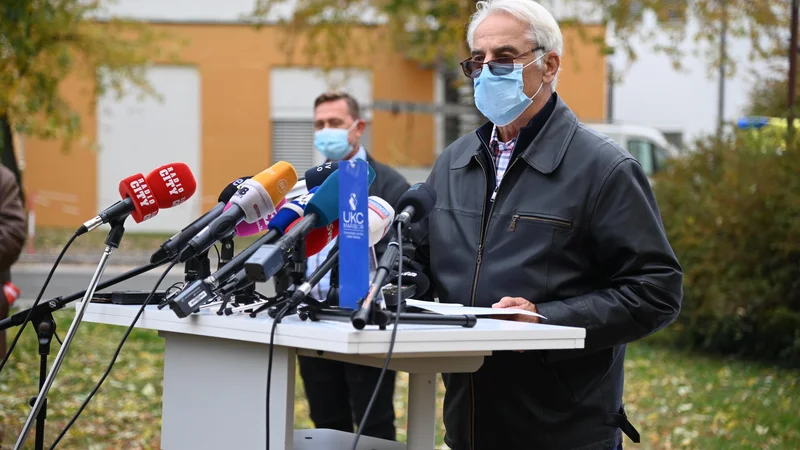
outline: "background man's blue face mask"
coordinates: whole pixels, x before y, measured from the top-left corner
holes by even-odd
[[[525,65],[514,63],[514,70],[504,75],[495,75],[486,69],[482,70],[478,78],[474,79],[474,97],[476,106],[481,112],[486,117],[496,126],[504,126],[509,124],[521,115],[530,105],[543,86],[543,81],[533,96],[529,98],[524,92],[523,72],[524,68],[534,63],[546,55],[546,53]]]
[[[351,126],[346,129],[336,128],[326,128],[316,131],[314,137],[314,147],[327,159],[333,161],[339,161],[346,157],[352,150],[352,146],[349,142],[348,136],[350,131],[358,124],[359,120],[356,120]]]

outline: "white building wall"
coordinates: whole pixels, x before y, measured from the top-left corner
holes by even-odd
[[[617,54],[610,58],[615,70],[623,79],[614,86],[613,105],[613,119],[618,122],[650,126],[666,131],[683,132],[686,144],[705,134],[712,134],[716,131],[718,103],[718,69],[713,69],[709,74],[707,50],[716,53],[717,49],[709,49],[707,43],[695,43],[693,37],[698,27],[697,23],[690,22],[684,41],[679,44],[683,70],[678,71],[674,69],[668,56],[651,50],[655,43],[667,44],[667,35],[661,32],[656,41],[633,43],[638,57],[636,61],[628,61],[625,55]],[[738,65],[735,74],[725,80],[725,94],[724,121],[731,122],[740,117],[749,100],[750,93],[757,80],[756,74],[764,74],[765,64],[753,60],[750,40],[728,36],[727,55]],[[653,27],[656,21],[652,14],[646,17],[646,26]]]

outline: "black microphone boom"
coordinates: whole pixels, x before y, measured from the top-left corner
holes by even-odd
[[[398,201],[397,209],[401,209],[401,213],[395,217],[395,221],[401,224],[401,232],[405,230],[411,222],[417,222],[428,216],[436,204],[436,192],[426,183],[417,183],[405,192]],[[388,276],[400,252],[400,245],[398,241],[398,236],[395,235],[382,256],[368,293],[360,307],[352,316],[352,324],[357,329],[363,329],[366,325],[370,316],[373,300],[385,284]]]
[[[331,271],[338,262],[339,248],[339,240],[336,240],[336,242],[323,263],[308,277],[306,281],[295,290],[290,300],[290,307],[295,307],[304,301],[309,292],[322,280],[327,273]]]
[[[220,194],[218,198],[218,204],[184,228],[161,245],[159,249],[150,258],[150,263],[156,263],[173,259],[178,256],[191,239],[223,213],[225,207],[237,190],[240,185],[252,176],[246,176],[238,179],[227,185]]]
[[[298,240],[303,239],[315,226],[318,220],[318,215],[314,213],[307,214],[287,232],[274,245],[265,245],[255,251],[252,255],[245,263],[245,270],[250,281],[257,282],[265,282],[289,262],[289,252],[294,247]]]
[[[223,281],[227,282],[229,278],[237,273],[248,258],[261,247],[270,243],[280,237],[281,231],[273,229],[266,234],[262,236],[232,259],[225,265],[210,276],[203,280],[196,280],[181,291],[178,295],[166,302],[179,318],[184,318],[197,311],[202,304],[214,297],[213,290],[217,289]]]
[[[163,261],[167,261],[177,257],[190,240],[220,215],[221,215],[226,204],[222,203],[217,203],[213,208],[190,224],[165,242],[156,252],[151,255],[150,262],[155,263]]]

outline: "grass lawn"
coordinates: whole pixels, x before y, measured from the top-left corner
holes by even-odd
[[[800,449],[800,389],[798,385],[800,372],[688,354],[638,342],[629,348],[626,364],[626,408],[642,435],[643,445],[635,446],[628,442],[628,448],[657,449]],[[136,330],[127,342],[109,378],[58,447],[66,449],[159,449],[161,380],[163,365],[163,342],[155,332]],[[125,329],[83,322],[50,394],[46,445],[49,446],[103,373]],[[38,358],[34,333],[27,328],[23,338],[0,378],[0,449],[12,448],[30,409],[26,400],[37,392]],[[398,415],[398,436],[405,440],[405,412],[407,377],[399,376],[395,403]],[[297,382],[295,419],[298,428],[311,427],[302,388]],[[57,312],[59,335],[64,337],[72,316],[71,309]],[[442,442],[443,429],[440,415],[437,425],[437,441]],[[55,341],[50,358],[51,363],[59,346]],[[32,434],[25,448],[33,448],[34,438]]]

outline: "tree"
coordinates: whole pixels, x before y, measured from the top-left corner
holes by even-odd
[[[750,115],[770,117],[786,117],[788,112],[787,96],[788,88],[788,79],[785,75],[782,77],[775,76],[762,78],[754,87],[750,97],[750,104],[747,111]],[[795,108],[800,111],[800,98],[795,100]],[[796,86],[800,89],[800,82],[796,82]]]
[[[0,4],[0,121],[8,124],[17,132],[45,138],[62,138],[66,146],[81,133],[80,117],[59,92],[59,86],[64,79],[77,72],[96,79],[95,89],[98,96],[109,90],[122,96],[123,85],[129,83],[147,94],[156,95],[144,76],[144,67],[163,53],[158,43],[161,37],[142,23],[114,19],[94,20],[103,13],[103,0],[3,0]]]
[[[681,54],[678,47],[692,29],[695,42],[717,45],[723,23],[731,37],[747,37],[753,45],[752,58],[768,58],[785,51],[788,26],[789,0],[560,0],[560,11],[572,11],[561,19],[562,26],[573,26],[586,17],[594,17],[613,28],[614,48],[608,48],[605,40],[585,35],[585,39],[592,39],[601,51],[622,51],[635,60],[634,42],[654,42],[652,50],[660,51],[669,56],[676,67],[680,67]],[[347,42],[342,36],[361,24],[364,17],[368,15],[385,24],[397,48],[409,57],[425,65],[451,65],[464,53],[466,25],[475,9],[475,0],[257,0],[253,18],[263,19],[276,10],[295,9],[283,22],[287,26],[287,35],[313,37],[334,36],[326,47],[308,47],[309,51],[317,51],[316,57],[340,53],[344,47],[337,44]],[[646,26],[645,20],[648,10],[660,20],[658,30],[669,34],[668,44],[651,40],[656,29]],[[709,53],[709,67],[718,67],[721,54]]]

